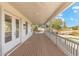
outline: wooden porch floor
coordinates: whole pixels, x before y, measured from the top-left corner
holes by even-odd
[[[10,56],[63,56],[64,54],[51,40],[46,36],[43,34],[35,34],[25,42],[18,48],[12,53],[11,52]]]

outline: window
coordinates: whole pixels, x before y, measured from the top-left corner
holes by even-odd
[[[28,22],[25,23],[26,31],[26,35],[28,32]]]
[[[25,32],[26,35],[28,32],[28,23],[26,21],[23,25]]]
[[[19,21],[20,20],[16,19],[16,38],[20,37],[19,36]]]
[[[12,17],[8,15],[5,15],[5,43],[11,41],[12,39]]]

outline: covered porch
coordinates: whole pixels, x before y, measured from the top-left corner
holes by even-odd
[[[79,44],[76,40],[76,42],[71,40],[72,39],[67,39],[62,37],[58,35],[52,31],[47,29],[46,26],[46,25],[50,20],[54,20],[55,17],[63,11],[65,10],[74,4],[75,3],[69,2],[70,3],[66,2],[61,2],[45,3],[31,3],[27,2],[29,3],[13,2],[11,3],[0,3],[0,13],[1,11],[0,16],[1,14],[0,19],[1,19],[0,26],[0,55],[13,56],[64,56],[69,55],[73,56],[73,55],[75,56],[79,55]],[[39,33],[33,32],[32,25],[34,24],[38,24],[42,26],[43,24],[44,26],[45,31],[43,33]]]

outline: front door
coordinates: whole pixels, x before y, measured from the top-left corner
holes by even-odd
[[[8,52],[9,51],[18,44],[20,43],[20,20],[18,19],[14,16],[6,12],[5,14],[4,12],[4,29],[3,31],[4,35],[3,33],[4,39],[4,49],[3,47],[4,51],[4,54]]]
[[[12,45],[13,39],[13,29],[12,31],[13,27],[13,23],[12,16],[8,13],[4,13],[4,24],[3,22],[4,28],[3,34],[4,38],[3,36],[4,40],[3,38],[4,41],[3,46],[4,44],[3,49],[3,54],[7,53],[12,47],[13,43]]]

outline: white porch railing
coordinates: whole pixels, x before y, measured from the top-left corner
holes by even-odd
[[[71,41],[71,37],[70,39],[64,38],[53,33],[47,32],[46,31],[46,35],[59,47],[66,55],[71,56],[79,56],[79,43],[72,40]]]

